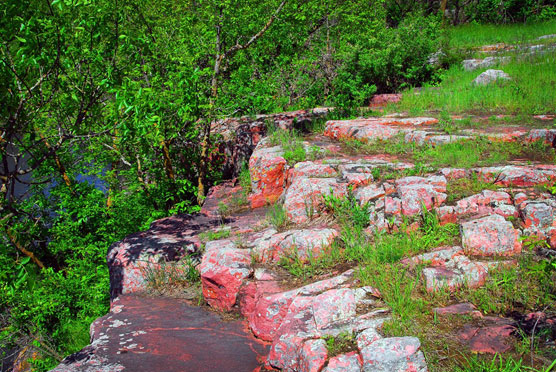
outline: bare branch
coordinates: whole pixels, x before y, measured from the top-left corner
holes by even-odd
[[[237,52],[237,51],[245,49],[258,40],[269,28],[273,23],[284,6],[287,0],[282,0],[282,1],[276,10],[266,23],[261,30],[251,37],[246,43],[242,45],[237,43],[229,49],[228,49],[224,55],[227,58],[231,56]]]

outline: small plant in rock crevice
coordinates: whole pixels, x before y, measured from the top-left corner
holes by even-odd
[[[282,230],[286,228],[288,221],[286,211],[282,203],[275,203],[267,210],[266,217],[272,226],[278,230]]]
[[[331,192],[328,194],[323,195],[325,207],[333,214],[340,224],[345,225],[352,225],[357,228],[362,228],[369,225],[369,218],[370,208],[369,204],[361,205],[354,195],[352,188],[349,188],[346,197],[337,197]]]
[[[151,290],[157,293],[175,292],[179,290],[196,286],[200,283],[200,274],[197,269],[198,261],[194,256],[188,255],[178,261],[174,262],[162,262],[158,264],[149,264],[143,269],[147,286]]]
[[[329,336],[325,338],[325,340],[329,358],[342,354],[358,350],[356,341],[355,336],[351,333],[347,332],[343,332],[336,336]]]
[[[303,141],[299,133],[295,130],[274,129],[274,130],[269,131],[269,142],[274,146],[281,146],[283,150],[283,157],[290,165],[306,160],[307,156],[307,153],[303,144]]]
[[[208,230],[203,232],[199,234],[199,239],[205,242],[216,240],[224,239],[229,237],[232,231],[228,228],[221,227],[220,229],[216,230]]]

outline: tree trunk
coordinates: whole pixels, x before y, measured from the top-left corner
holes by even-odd
[[[202,134],[201,153],[199,165],[197,200],[200,206],[203,203],[206,195],[205,184],[208,162],[210,142],[211,124],[216,119],[215,110],[215,106],[218,93],[218,87],[222,62],[226,59],[232,58],[239,50],[247,49],[254,43],[267,31],[283,8],[287,0],[282,0],[279,6],[267,21],[263,27],[244,44],[237,43],[223,53],[221,36],[223,19],[223,8],[219,8],[218,23],[216,27],[217,32],[216,37],[216,50],[214,68],[211,83],[211,93],[207,118],[202,128]]]

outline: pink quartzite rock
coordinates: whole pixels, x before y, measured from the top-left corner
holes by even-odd
[[[329,325],[333,323],[353,318],[356,312],[356,301],[354,291],[346,288],[340,289],[333,289],[325,292],[315,297],[312,307],[313,313],[313,319],[318,330],[326,328]]]
[[[107,254],[107,262],[110,279],[110,295],[112,300],[121,294],[139,292],[146,289],[146,275],[149,269],[160,268],[162,262],[169,263],[177,261],[186,255],[197,251],[200,247],[201,243],[197,235],[199,231],[213,227],[216,220],[205,215],[200,214],[196,215],[183,215],[164,218],[153,222],[148,230],[135,233],[111,245]]]
[[[252,208],[257,208],[269,204],[274,203],[283,192],[285,187],[287,166],[287,162],[282,155],[282,150],[279,146],[271,147],[270,148],[258,146],[253,153],[249,162],[249,168],[251,177],[252,189],[253,193],[250,198]]]
[[[473,304],[469,303],[460,303],[441,308],[434,308],[434,313],[441,316],[446,315],[470,315],[474,317],[481,318],[482,316],[481,312],[477,310],[477,309]]]
[[[433,118],[406,118],[402,119],[396,118],[371,118],[367,119],[361,119],[337,121],[327,121],[324,135],[335,139],[350,138],[365,141],[369,141],[379,139],[388,139],[399,133],[407,133],[423,125],[432,125],[438,123],[438,120]]]
[[[529,142],[543,141],[547,143],[551,144],[555,141],[556,137],[556,129],[532,129],[526,137],[525,140]]]
[[[413,265],[411,266],[422,264],[427,264],[431,266],[445,266],[447,262],[448,262],[455,258],[456,256],[463,255],[463,250],[460,246],[448,247],[450,248],[441,247],[432,251],[406,259],[402,261],[405,264]]]
[[[424,356],[420,350],[420,344],[419,339],[412,337],[392,337],[378,340],[361,350],[361,354],[363,361],[363,372],[426,372],[427,368]]]
[[[524,223],[524,227],[528,228],[543,229],[548,228],[554,226],[555,222],[553,210],[551,206],[546,203],[540,202],[528,202],[521,206],[521,214],[523,218]]]
[[[460,179],[466,177],[467,173],[468,172],[464,169],[460,168],[444,168],[440,169],[440,172],[446,179],[451,180]]]
[[[373,177],[372,172],[373,167],[368,164],[350,164],[340,165],[339,167],[340,173],[341,171],[342,180],[346,182],[351,186],[355,188],[357,187],[366,185],[373,181]]]
[[[402,203],[400,199],[386,196],[384,199],[384,214],[387,216],[394,216],[401,215],[402,207]]]
[[[376,199],[385,195],[385,190],[383,185],[370,184],[366,186],[357,188],[354,192],[355,199],[361,204],[359,205],[364,205]]]
[[[493,214],[497,214],[505,217],[512,216],[517,217],[517,211],[513,205],[511,205],[512,201],[510,195],[505,192],[485,190],[480,193],[460,200],[459,200],[453,210],[455,215],[459,217],[460,216],[468,215],[481,216]]]
[[[358,347],[360,350],[366,347],[376,341],[383,338],[375,327],[372,327],[365,330],[358,335],[356,339]]]
[[[238,295],[239,297],[239,306],[242,315],[250,321],[255,315],[255,311],[258,304],[262,297],[271,295],[276,293],[283,292],[283,290],[278,281],[272,280],[254,280],[256,281],[251,281],[242,286]]]
[[[370,102],[369,107],[377,108],[378,107],[383,107],[391,103],[396,103],[400,101],[402,95],[400,93],[396,93],[394,94],[377,94],[373,96]]]
[[[267,361],[272,367],[293,371],[298,370],[300,351],[305,340],[312,338],[318,337],[318,333],[312,321],[312,311],[313,297],[297,296],[291,303],[273,341]]]
[[[521,243],[519,240],[519,231],[513,228],[512,224],[499,215],[493,215],[466,222],[461,224],[462,238],[463,247],[466,254],[482,256],[492,256],[496,255],[503,256],[515,255],[521,253]]]
[[[290,305],[287,314],[284,318],[270,349],[268,361],[271,365],[277,368],[297,370],[292,367],[298,364],[297,352],[302,347],[300,340],[321,336],[325,330],[335,323],[349,320],[355,317],[356,305],[354,293],[351,289],[344,288],[329,290],[315,297],[299,296],[294,299]]]
[[[478,174],[479,178],[484,181],[506,186],[511,186],[527,187],[545,184],[555,179],[556,179],[556,171],[549,168],[545,169],[541,166],[500,166],[498,167],[476,168],[472,170],[472,171]]]
[[[256,336],[266,341],[272,341],[274,338],[278,329],[287,313],[291,303],[298,295],[309,296],[317,294],[343,285],[347,282],[352,279],[353,271],[349,270],[341,275],[304,286],[304,287],[289,291],[264,295],[261,293],[256,302],[256,307],[248,318],[250,328]]]
[[[346,184],[340,183],[335,178],[310,178],[300,177],[294,179],[286,192],[284,206],[289,220],[295,223],[302,223],[307,221],[311,218],[319,215],[323,208],[323,195],[328,195],[331,193],[337,197],[345,195],[347,190]]]
[[[427,291],[431,292],[443,289],[453,290],[462,286],[466,285],[471,288],[476,288],[484,284],[486,280],[488,270],[488,266],[482,263],[471,261],[467,256],[455,256],[453,259],[447,262],[443,266],[429,267],[422,270],[425,281],[425,286]]]
[[[268,353],[268,348],[245,330],[242,321],[223,321],[217,314],[179,299],[163,296],[143,296],[135,294],[124,294],[114,300],[112,311],[96,321],[91,333],[91,344],[65,359],[52,371],[61,372],[144,372],[159,371],[168,372],[201,371],[253,371],[260,366],[260,358]]]
[[[265,263],[278,262],[284,257],[296,256],[300,261],[305,262],[311,258],[318,258],[326,254],[332,243],[338,235],[337,230],[326,228],[316,229],[292,230],[275,235],[269,240],[263,242],[254,248],[254,252],[255,256],[260,262]]]
[[[415,215],[421,211],[423,205],[428,209],[439,206],[446,200],[447,196],[444,192],[446,191],[446,178],[442,176],[433,176],[428,178],[418,177],[407,177],[396,180],[396,189],[401,198],[401,202],[402,214],[410,216]]]
[[[305,161],[307,162],[300,162],[295,164],[293,168],[290,169],[288,177],[289,183],[295,178],[304,177],[335,177],[338,172],[336,168],[328,164],[324,164],[317,162]]]
[[[498,318],[484,317],[492,323],[482,327],[478,327],[471,325],[466,325],[460,333],[459,336],[469,347],[472,352],[494,354],[507,352],[511,349],[513,344],[512,335],[517,329],[509,321]]]
[[[352,353],[342,354],[332,358],[331,357],[327,366],[322,372],[361,372],[361,363],[359,355],[355,352],[350,352]]]
[[[319,372],[325,364],[327,357],[328,352],[325,340],[319,339],[313,340],[308,340],[304,342],[300,353],[299,372]]]
[[[235,304],[240,287],[244,280],[249,276],[252,271],[250,267],[251,259],[249,250],[241,249],[236,248],[235,244],[228,240],[220,240],[206,243],[206,250],[201,262],[199,272],[200,270],[203,292],[203,296],[211,306],[224,311],[230,311]]]

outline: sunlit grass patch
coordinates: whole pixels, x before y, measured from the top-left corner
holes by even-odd
[[[512,114],[548,114],[556,111],[556,55],[554,51],[528,56],[514,56],[510,62],[501,66],[492,66],[491,69],[501,69],[510,75],[511,81],[500,81],[484,86],[475,85],[473,81],[478,75],[486,70],[464,71],[460,64],[456,64],[444,73],[438,87],[425,87],[419,91],[411,90],[405,92],[400,103],[395,107],[399,110],[412,110],[418,112],[441,109],[453,113],[493,114],[497,113]]]

